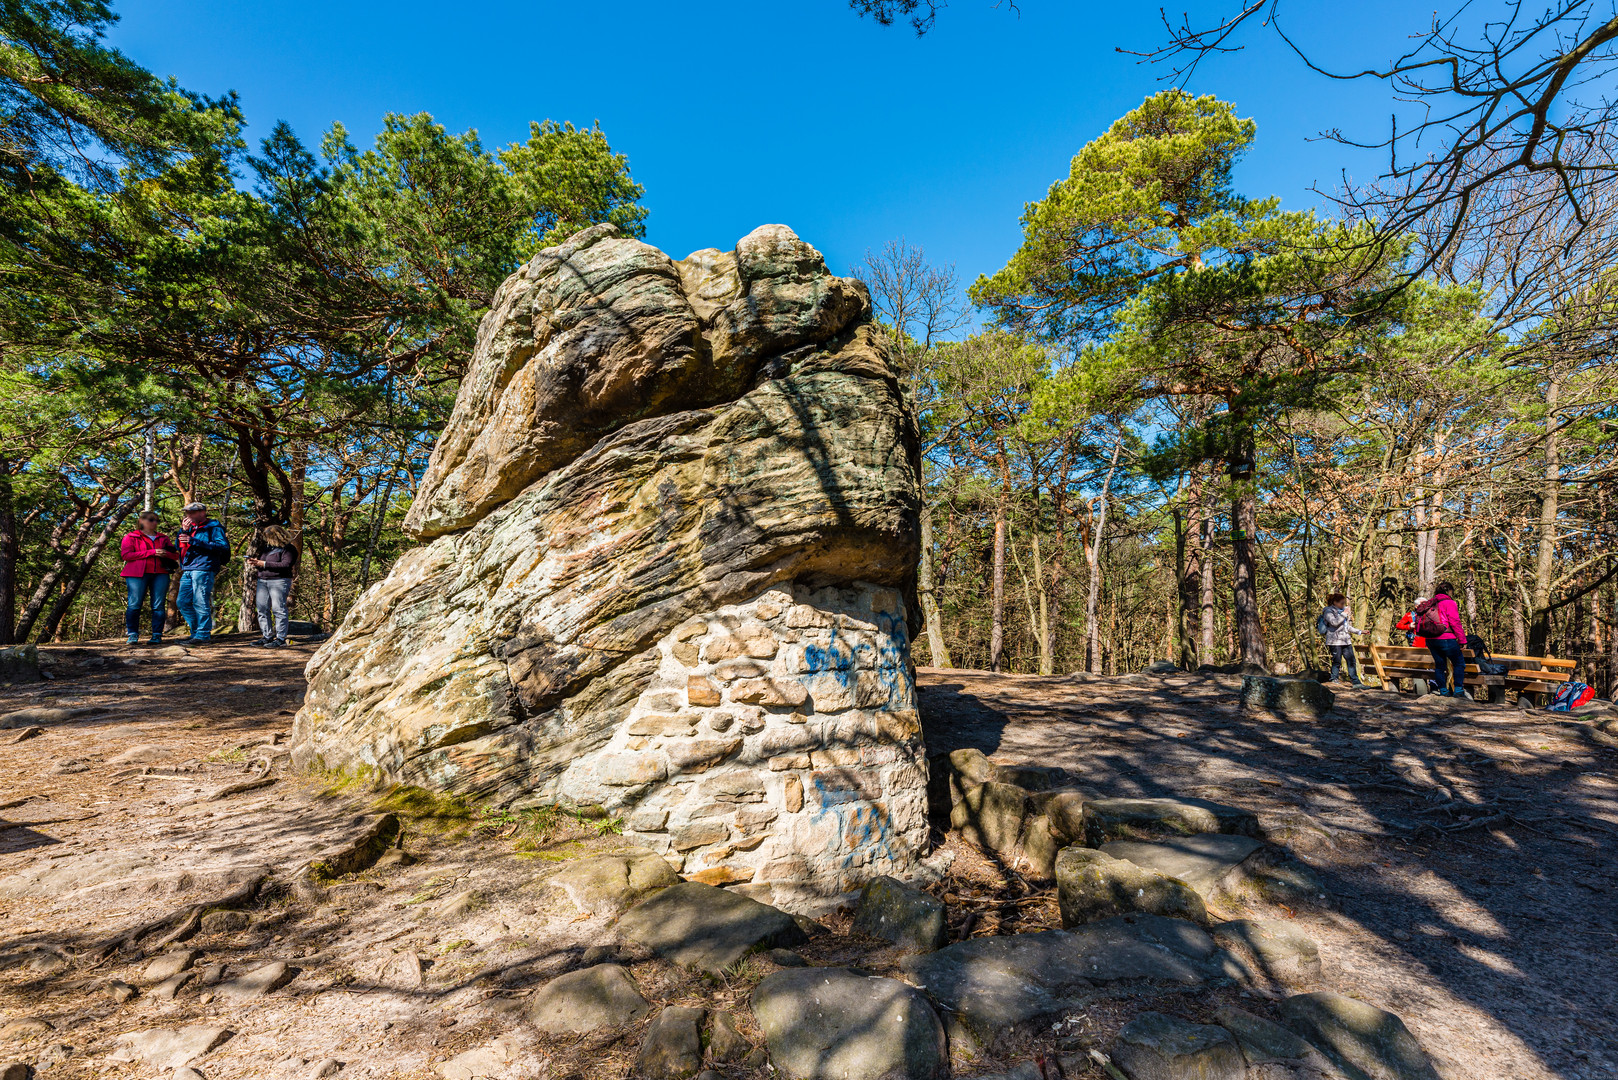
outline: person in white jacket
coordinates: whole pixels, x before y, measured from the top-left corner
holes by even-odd
[[[1331,670],[1328,682],[1337,682],[1340,670],[1346,667],[1351,685],[1361,688],[1365,685],[1360,678],[1356,656],[1352,643],[1352,635],[1362,635],[1364,631],[1353,626],[1345,594],[1333,593],[1327,597],[1325,607],[1317,622],[1331,657]]]

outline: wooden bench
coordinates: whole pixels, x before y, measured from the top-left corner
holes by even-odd
[[[1576,662],[1562,659],[1493,653],[1488,659],[1509,666],[1505,675],[1482,675],[1472,651],[1463,649],[1467,687],[1484,686],[1488,702],[1499,700],[1501,689],[1511,689],[1530,694],[1551,693],[1558,685],[1571,679]],[[1397,688],[1401,679],[1411,678],[1419,697],[1427,692],[1427,682],[1434,673],[1434,660],[1428,648],[1375,644],[1355,644],[1356,652],[1363,664],[1373,668],[1385,688]]]

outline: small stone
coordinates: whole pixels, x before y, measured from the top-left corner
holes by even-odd
[[[184,1067],[174,1071],[168,1080],[206,1080],[202,1073],[192,1068]]]
[[[199,954],[197,950],[187,949],[163,954],[152,960],[143,971],[142,980],[148,983],[160,983],[169,979],[190,967]]]
[[[559,976],[544,985],[531,997],[527,1012],[529,1020],[543,1033],[582,1033],[615,1026],[639,1019],[652,1011],[650,1006],[625,968],[616,964],[600,964]]]
[[[102,987],[102,992],[116,1002],[122,1004],[136,996],[137,991],[133,986],[119,980],[108,980]]]
[[[705,1014],[703,1009],[669,1006],[662,1010],[648,1027],[639,1052],[637,1063],[638,1072],[649,1080],[687,1080],[698,1072],[702,1063],[700,1027]]]
[[[799,776],[794,775],[787,778],[784,791],[783,804],[787,813],[797,813],[802,810],[804,803],[804,792],[802,780]]]
[[[852,928],[862,934],[890,941],[910,952],[929,952],[943,946],[946,936],[945,909],[942,902],[926,893],[909,887],[890,877],[884,876],[871,880],[862,888]]]
[[[424,971],[419,957],[413,949],[406,949],[391,966],[393,978],[402,989],[416,989],[424,984]]]
[[[1438,1076],[1422,1048],[1398,1016],[1365,1003],[1337,993],[1319,992],[1288,997],[1279,1005],[1284,1025],[1311,1043],[1353,1080],[1438,1080]]]
[[[711,1060],[721,1064],[731,1064],[741,1060],[753,1049],[752,1044],[740,1033],[734,1014],[728,1011],[719,1010],[712,1013],[708,1047]]]
[[[182,971],[153,986],[149,992],[150,997],[156,1000],[168,1001],[173,1000],[184,985],[194,977],[194,973],[189,971]]]
[[[1054,871],[1057,882],[1059,906],[1063,927],[1071,927],[1134,912],[1189,919],[1201,923],[1208,922],[1206,907],[1201,897],[1186,883],[1094,849],[1069,847],[1062,849],[1055,860]]]
[[[752,1010],[765,1034],[771,1063],[786,1076],[862,1080],[941,1080],[949,1074],[944,1030],[926,997],[918,990],[895,979],[872,978],[839,968],[806,968],[778,972],[765,978],[752,993]]]
[[[215,986],[222,981],[226,970],[226,964],[216,963],[204,966],[198,978],[198,986],[209,987]]]
[[[230,933],[245,930],[249,924],[250,916],[246,912],[226,910],[214,910],[206,913],[201,917],[200,928],[204,934]]]
[[[692,676],[688,678],[687,691],[687,700],[691,706],[706,707],[716,706],[720,704],[722,699],[720,691],[707,676]]]
[[[46,1047],[40,1054],[36,1062],[36,1069],[42,1071],[62,1063],[69,1059],[73,1055],[74,1047],[64,1043],[55,1043]]]
[[[779,967],[788,968],[800,968],[809,966],[809,962],[798,953],[788,949],[780,948],[768,949],[762,954],[766,960]]]
[[[42,1019],[31,1017],[25,1017],[10,1022],[0,1027],[0,1041],[16,1041],[30,1039],[49,1034],[54,1031],[54,1026]]]
[[[295,978],[297,971],[283,962],[273,962],[261,966],[234,979],[219,983],[216,992],[217,997],[226,1001],[239,1002],[255,1000],[263,997],[282,987]]]
[[[1138,1080],[1244,1080],[1247,1067],[1241,1049],[1230,1033],[1218,1026],[1197,1024],[1161,1013],[1147,1012],[1137,1016],[1120,1030],[1110,1049],[1112,1060],[1129,1076]]]
[[[345,1064],[337,1059],[328,1057],[315,1062],[306,1075],[312,1080],[322,1080],[337,1075]]]

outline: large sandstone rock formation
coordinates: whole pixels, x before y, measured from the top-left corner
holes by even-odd
[[[293,734],[295,761],[339,770],[374,769],[385,778],[517,804],[599,805],[625,818],[627,830],[706,880],[775,882],[778,902],[798,890],[835,891],[911,867],[925,840],[925,774],[908,642],[917,540],[917,435],[860,284],[828,274],[820,254],[783,226],[762,226],[727,253],[707,249],[678,261],[601,225],[539,254],[503,284],[480,329],[475,355],[406,522],[426,542],[363,596],[308,666],[309,690]]]

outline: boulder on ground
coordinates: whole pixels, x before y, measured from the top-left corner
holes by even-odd
[[[1244,1080],[1247,1067],[1241,1049],[1230,1033],[1220,1026],[1198,1024],[1157,1012],[1146,1012],[1135,1017],[1119,1031],[1110,1048],[1110,1057],[1133,1080]]]
[[[701,251],[681,261],[601,224],[539,253],[499,288],[407,521],[423,541],[362,597],[308,664],[309,689],[291,735],[294,766],[376,770],[383,779],[509,803],[599,806],[625,816],[625,837],[665,855],[692,825],[708,828],[705,842],[681,849],[687,873],[772,883],[775,896],[806,907],[886,872],[904,877],[927,850],[926,771],[909,649],[919,534],[919,447],[914,416],[862,285],[829,273],[820,254],[781,225],[760,227],[729,252]]]
[[[1289,720],[1322,720],[1330,713],[1335,699],[1333,693],[1315,680],[1248,674],[1244,676],[1239,705],[1244,711]]]
[[[712,1012],[708,1044],[709,1055],[715,1063],[732,1064],[740,1061],[753,1051],[752,1045],[740,1031],[734,1014],[723,1009]]]
[[[648,1080],[687,1080],[695,1075],[701,1067],[703,1054],[700,1029],[705,1013],[704,1009],[670,1006],[663,1009],[647,1028],[637,1059],[637,1073]]]
[[[1034,1033],[1059,1016],[1095,1000],[1190,987],[1223,985],[1243,973],[1202,929],[1185,920],[1133,914],[1062,931],[969,939],[928,954],[906,958],[900,965],[908,978],[940,1005],[952,1045],[966,1051],[989,1048],[999,1039]]]
[[[899,980],[866,976],[841,968],[804,968],[778,972],[765,978],[752,993],[751,1006],[766,1039],[771,1065],[788,1080],[944,1080],[948,1075],[948,1054],[943,1027],[923,994]]]
[[[564,974],[543,985],[531,998],[527,1008],[527,1017],[539,1031],[550,1033],[582,1033],[615,1026],[641,1018],[652,1009],[625,968],[611,963],[601,964]]]
[[[1115,841],[1102,845],[1100,852],[1183,882],[1195,890],[1205,903],[1215,902],[1226,895],[1239,891],[1248,879],[1248,864],[1263,847],[1261,841],[1245,836],[1215,833],[1206,833],[1190,836],[1167,838],[1155,842]]]
[[[1074,846],[1064,848],[1056,858],[1054,870],[1058,889],[1058,901],[1063,926],[1069,928],[1125,914],[1140,913],[1188,919],[1205,924],[1209,918],[1203,898],[1185,882],[1099,850]]]
[[[197,1024],[174,1029],[156,1028],[131,1032],[117,1037],[118,1047],[108,1056],[110,1060],[123,1062],[138,1061],[157,1069],[178,1069],[205,1055],[232,1037],[234,1033],[226,1028],[205,1024]]]
[[[1331,1065],[1315,1048],[1296,1034],[1277,1024],[1234,1006],[1223,1006],[1215,1012],[1215,1021],[1236,1039],[1249,1065],[1284,1064],[1300,1063],[1324,1073]]]
[[[36,645],[24,644],[0,648],[0,683],[26,683],[39,682],[42,678],[40,661]]]
[[[924,952],[935,950],[944,944],[946,931],[944,903],[930,895],[885,876],[869,881],[862,890],[856,907],[853,928],[857,932],[892,942],[909,951]]]
[[[1148,665],[1146,669],[1146,674],[1165,675],[1177,674],[1181,672],[1181,668],[1171,660],[1157,660]]]
[[[1281,1003],[1280,1010],[1284,1025],[1313,1045],[1352,1080],[1438,1080],[1438,1076],[1424,1051],[1398,1016],[1364,1002],[1328,991],[1291,996]]]
[[[677,964],[718,974],[755,949],[803,944],[808,937],[789,913],[718,887],[687,881],[665,888],[626,912],[616,927],[620,936],[649,948]]]
[[[623,855],[607,855],[571,862],[549,879],[550,884],[563,890],[580,912],[587,914],[618,914],[643,898],[651,891],[676,884],[680,880],[663,857],[654,853],[632,853]]]

